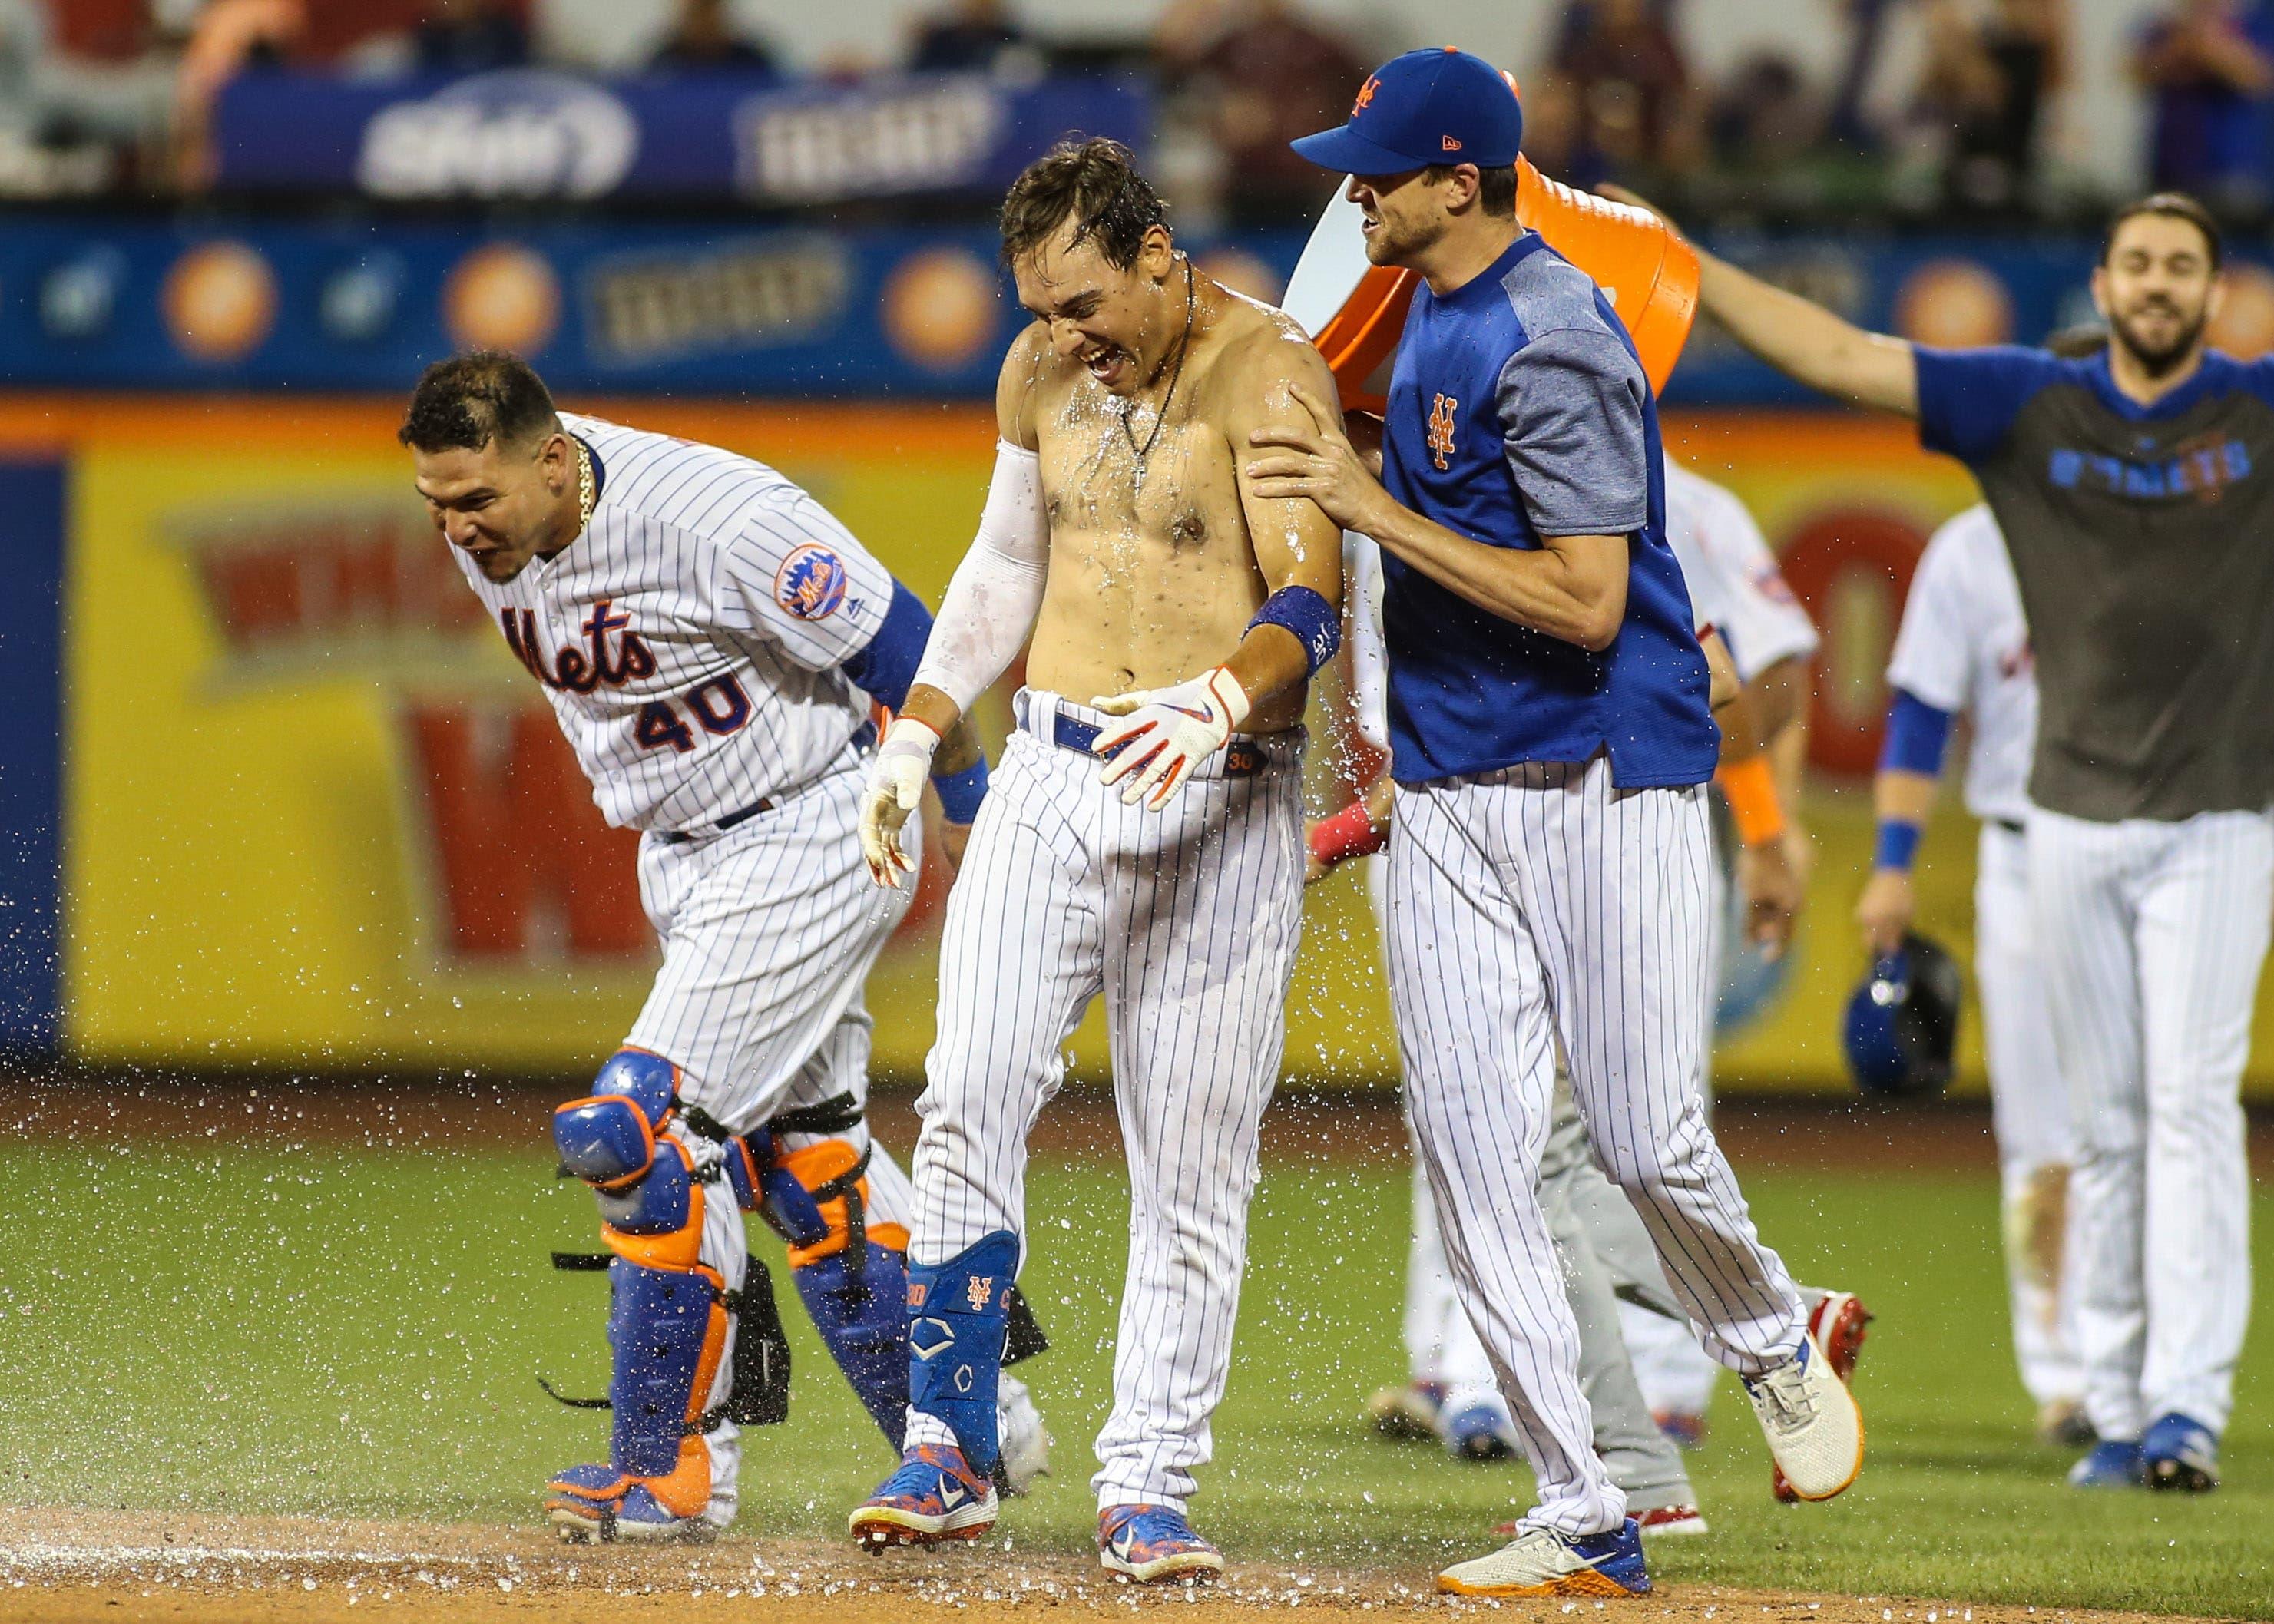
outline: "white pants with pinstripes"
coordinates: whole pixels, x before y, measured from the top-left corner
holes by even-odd
[[[2069,1261],[2076,1206],[2073,1191],[2060,1204],[2067,1216],[2056,1223],[2046,1178],[2059,1179],[2073,1162],[2068,1094],[2058,1057],[2052,1004],[2030,923],[2026,839],[2018,832],[1985,821],[1980,831],[1975,896],[1976,977],[1979,987],[1999,1168],[2009,1302],[2016,1358],[2024,1387],[2037,1403],[2082,1399],[2082,1372],[2074,1350],[2074,1274]]]
[[[2219,1432],[2227,1423],[2251,1289],[2245,1125],[2238,1094],[2274,902],[2274,824],[2261,812],[2218,812],[2180,821],[2098,823],[2034,809],[2026,832],[2032,920],[2055,1018],[2054,1034],[2072,1100],[2074,1321],[2088,1415],[2103,1439],[2133,1440],[2160,1415],[2177,1410]]]
[[[994,1230],[1023,1234],[1028,1134],[1064,1076],[1064,1045],[1094,997],[1106,997],[1111,1060],[1132,1186],[1129,1259],[1119,1319],[1111,1412],[1097,1440],[1099,1506],[1148,1502],[1183,1509],[1211,1452],[1209,1421],[1227,1379],[1261,1117],[1282,1061],[1286,996],[1300,929],[1302,841],[1299,733],[1242,741],[1263,763],[1253,777],[1227,777],[1224,751],[1206,761],[1162,811],[1124,806],[1092,757],[1052,741],[1060,713],[1096,726],[1111,719],[1044,692],[1028,691],[973,831],[944,925],[938,1021],[915,1162],[914,1260],[939,1264]],[[939,1423],[914,1415],[907,1444],[951,1441]]]
[[[909,892],[877,887],[861,855],[857,823],[864,756],[851,749],[828,774],[731,830],[678,842],[649,834],[640,845],[639,876],[644,907],[663,945],[663,964],[625,1044],[665,1056],[678,1068],[680,1098],[738,1134],[759,1127],[779,1113],[847,1094],[865,1107],[872,1024],[862,997],[867,974],[908,906]],[[748,1255],[743,1214],[721,1182],[706,1186],[700,1258],[734,1292],[745,1284]],[[733,1521],[738,1500],[739,1428],[725,1421],[709,1434],[713,1492],[706,1520],[721,1528]],[[906,1223],[911,1201],[907,1177],[877,1145],[868,1172],[870,1223]],[[724,1402],[732,1384],[733,1319],[705,1409]],[[837,1136],[860,1148],[870,1144],[865,1120],[840,1136],[783,1135],[792,1150]],[[681,1125],[666,1132],[696,1144]]]
[[[1698,1335],[1717,1358],[1743,1374],[1758,1375],[1794,1355],[1804,1333],[1801,1303],[1779,1259],[1759,1243],[1734,1178],[1706,1122],[1700,1094],[1710,1017],[1710,834],[1704,787],[1619,791],[1602,758],[1585,764],[1540,764],[1398,788],[1390,844],[1389,972],[1409,1105],[1456,1282],[1498,1374],[1538,1477],[1540,1502],[1524,1521],[1578,1536],[1615,1529],[1625,1507],[1591,1444],[1591,1416],[1577,1378],[1578,1340],[1536,1187],[1539,1162],[1550,1123],[1557,1037],[1569,1057],[1573,1094],[1600,1162],[1635,1203]]]

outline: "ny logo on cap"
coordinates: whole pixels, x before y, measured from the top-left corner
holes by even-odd
[[[1379,75],[1374,75],[1368,78],[1362,86],[1353,105],[1352,116],[1355,117],[1365,109],[1373,99],[1379,83]]]

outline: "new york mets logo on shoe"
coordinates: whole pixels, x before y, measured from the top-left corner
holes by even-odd
[[[1437,393],[1429,414],[1427,443],[1435,465],[1440,470],[1449,470],[1451,454],[1455,448],[1454,413],[1457,409],[1457,399]]]

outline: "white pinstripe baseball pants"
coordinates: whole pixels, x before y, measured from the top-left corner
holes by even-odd
[[[912,1259],[937,1264],[994,1230],[1024,1234],[1025,1144],[1043,1106],[1064,1080],[1064,1044],[1094,997],[1105,996],[1116,1099],[1131,1174],[1130,1252],[1118,1333],[1112,1410],[1097,1440],[1099,1506],[1150,1502],[1183,1509],[1212,1448],[1209,1422],[1227,1380],[1262,1113],[1276,1079],[1285,1038],[1284,1007],[1300,929],[1302,841],[1299,733],[1244,741],[1265,763],[1254,777],[1227,777],[1224,751],[1206,761],[1162,811],[1125,807],[1091,756],[1050,741],[1059,714],[1095,726],[1111,719],[1044,692],[1028,691],[975,828],[945,920],[937,1034],[919,1109]],[[907,1444],[952,1442],[944,1425],[912,1412]]]
[[[1552,1106],[1556,1037],[1568,1056],[1574,1094],[1600,1163],[1636,1204],[1697,1332],[1717,1358],[1743,1374],[1758,1374],[1793,1355],[1804,1332],[1801,1303],[1778,1258],[1759,1243],[1734,1178],[1705,1120],[1700,1097],[1709,1017],[1710,836],[1704,787],[1618,791],[1600,757],[1589,763],[1532,764],[1483,777],[1398,786],[1390,846],[1389,971],[1411,1116],[1430,1182],[1453,1274],[1497,1372],[1539,1481],[1540,1502],[1525,1522],[1581,1536],[1616,1528],[1625,1504],[1591,1445],[1591,1417],[1579,1385],[1577,1338],[1536,1185]]]
[[[2261,812],[2220,812],[2175,822],[2095,823],[2033,809],[2026,832],[2032,922],[2055,1017],[2054,1035],[2072,1100],[2075,1334],[2089,1417],[2103,1439],[2136,1440],[2152,1419],[2176,1410],[2220,1432],[2227,1422],[2251,1291],[2245,1124],[2238,1093],[2274,903],[2274,824]]]
[[[639,876],[644,907],[663,945],[663,964],[625,1044],[664,1056],[679,1068],[681,1098],[736,1133],[757,1128],[782,1111],[847,1093],[865,1105],[872,1025],[862,998],[866,974],[908,906],[909,893],[877,888],[861,855],[856,816],[864,778],[860,756],[850,753],[835,771],[733,830],[679,843],[648,835],[640,845]],[[700,1258],[734,1292],[745,1282],[748,1252],[743,1214],[719,1183],[707,1190]],[[706,1519],[721,1528],[733,1521],[738,1500],[739,1428],[727,1421],[709,1434],[713,1492]],[[878,1145],[870,1167],[870,1222],[907,1223],[911,1201],[907,1177]],[[731,1387],[733,1321],[705,1409],[723,1402]],[[840,1136],[784,1135],[790,1149],[838,1136],[859,1147],[869,1139],[865,1121]],[[667,1132],[697,1145],[676,1124]]]
[[[2047,1174],[2065,1175],[2074,1155],[2068,1093],[2058,1056],[2051,1000],[2030,922],[2025,837],[1987,821],[1980,831],[1975,895],[1975,973],[1979,988],[1999,1169],[2009,1302],[2017,1365],[2026,1390],[2037,1403],[2082,1398],[2083,1375],[2074,1349],[2072,1245],[2076,1203],[2070,1191],[2064,1220],[2049,1233]]]

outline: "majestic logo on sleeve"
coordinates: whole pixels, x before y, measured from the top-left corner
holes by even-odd
[[[850,578],[847,566],[836,553],[823,545],[809,543],[795,549],[780,567],[775,580],[775,596],[781,607],[797,619],[811,621],[825,619],[835,613],[845,600]]]
[[[598,600],[580,628],[585,638],[584,645],[563,647],[553,653],[550,670],[540,645],[535,612],[507,606],[500,612],[504,635],[516,658],[546,686],[565,693],[591,694],[602,686],[617,687],[653,675],[658,668],[654,653],[631,628],[630,616],[614,610],[612,599]]]
[[[1436,468],[1442,471],[1449,470],[1456,444],[1454,416],[1458,405],[1456,398],[1439,394],[1434,396],[1428,419],[1427,442]]]

